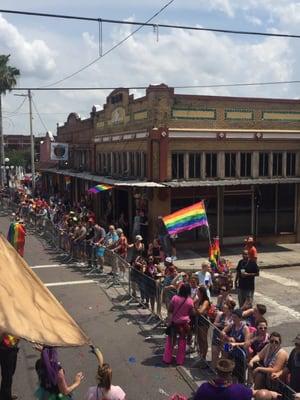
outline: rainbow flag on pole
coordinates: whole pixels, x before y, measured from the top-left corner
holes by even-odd
[[[214,272],[217,272],[219,264],[220,264],[220,251],[219,238],[217,237],[215,238],[214,238],[209,248],[209,261]]]
[[[172,235],[177,234],[184,231],[191,230],[197,227],[202,226],[208,226],[208,222],[206,214],[204,202],[201,201],[193,205],[182,209],[171,214],[167,216],[163,217],[163,221],[169,234]]]
[[[103,191],[110,190],[114,187],[104,184],[99,184],[89,189],[88,190],[89,193],[91,193],[95,194]]]

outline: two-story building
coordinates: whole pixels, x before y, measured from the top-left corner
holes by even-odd
[[[239,242],[245,235],[254,234],[262,241],[300,242],[299,203],[300,163],[299,159],[300,143],[300,100],[295,100],[206,96],[175,94],[174,89],[163,84],[156,86],[149,86],[144,97],[135,99],[127,89],[117,89],[109,95],[102,110],[93,109],[90,118],[81,120],[71,113],[64,126],[58,128],[58,141],[71,143],[71,160],[74,164],[75,151],[82,155],[86,145],[88,163],[87,172],[78,169],[78,160],[75,170],[45,171],[48,175],[58,174],[72,176],[74,199],[86,194],[86,189],[97,183],[109,183],[114,186],[114,190],[93,197],[93,203],[98,216],[107,221],[117,221],[120,213],[124,213],[131,227],[135,213],[142,211],[147,215],[149,222],[149,237],[155,235],[157,216],[164,215],[200,200],[205,200],[212,235],[219,234],[224,244]],[[203,240],[202,232],[197,229],[180,235],[179,241],[198,242]]]

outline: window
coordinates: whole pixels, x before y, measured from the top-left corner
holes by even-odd
[[[184,177],[184,154],[182,153],[172,153],[172,179],[183,179]]]
[[[104,155],[103,153],[99,153],[98,156],[98,169],[99,173],[103,173],[104,165]]]
[[[199,153],[190,153],[189,156],[189,175],[188,173],[189,178],[201,178],[201,154]]]
[[[277,186],[278,190],[278,195],[277,218],[277,233],[293,233],[295,230],[295,218],[294,220],[295,212],[295,184],[281,184]]]
[[[269,161],[269,154],[267,153],[260,153],[259,156],[259,176],[268,176],[269,174],[269,169],[268,165]]]
[[[225,153],[225,177],[235,177],[236,175],[236,153]]]
[[[248,235],[251,231],[251,226],[252,204],[251,194],[245,194],[231,193],[229,194],[225,194],[224,199],[224,222],[223,235],[226,237],[242,236]]]
[[[297,154],[288,152],[286,156],[286,175],[289,176],[295,176],[296,174],[296,155]]]
[[[122,173],[126,175],[128,175],[128,167],[127,158],[127,154],[128,153],[124,152],[122,154]]]
[[[275,234],[275,225],[276,203],[276,185],[258,185],[257,189],[259,197],[259,205],[257,213],[257,222],[256,220],[257,228],[257,235]]]
[[[205,158],[205,173],[207,178],[212,178],[217,176],[217,154],[215,153],[206,153]]]
[[[142,177],[147,177],[147,156],[145,152],[143,152],[142,155],[142,165],[143,173]]]
[[[141,154],[140,152],[136,152],[136,166],[137,170],[136,170],[137,172],[136,174],[139,178],[141,175]]]
[[[117,173],[120,174],[122,173],[122,155],[121,153],[117,153],[117,161],[118,159],[117,163],[118,167],[117,168]]]
[[[134,176],[135,175],[134,166],[134,154],[135,153],[131,152],[129,154],[129,174],[130,176]]]
[[[282,176],[282,153],[273,153],[272,171],[272,175],[275,177]]]
[[[251,177],[252,161],[252,154],[250,153],[241,153],[240,156],[240,176],[243,177]]]
[[[115,152],[111,153],[113,154],[113,173],[116,173],[117,171],[117,156]]]

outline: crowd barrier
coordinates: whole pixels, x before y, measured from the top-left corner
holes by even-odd
[[[160,274],[154,279],[134,267],[125,259],[111,249],[106,248],[102,260],[105,265],[111,267],[111,272],[106,277],[107,288],[116,285],[121,285],[126,294],[127,299],[126,304],[135,303],[149,308],[151,312],[145,323],[149,323],[154,318],[158,320],[155,326],[164,324],[167,316],[167,309],[172,297],[176,294],[176,290],[168,288],[164,285],[162,277]],[[2,199],[0,204],[1,208],[6,210],[8,214],[13,213],[20,212],[20,216],[25,220],[27,227],[43,237],[48,244],[64,255],[66,261],[72,261],[81,262],[83,265],[91,267],[87,275],[92,275],[99,272],[99,258],[96,254],[96,246],[84,240],[79,243],[75,243],[70,238],[67,232],[62,229],[59,224],[56,224],[47,217],[41,216],[34,212],[30,213],[23,210],[9,198],[4,200]],[[232,358],[235,362],[236,366],[233,372],[235,380],[241,383],[247,383],[247,356],[246,352],[243,348],[237,347],[231,348],[222,341],[222,333],[209,319],[205,318],[208,326],[207,335],[208,343],[212,343],[213,335],[217,335],[220,338],[219,345],[220,354],[224,357]],[[282,400],[294,400],[294,396],[295,392],[287,385],[279,380],[272,382],[270,389],[277,391],[282,394]],[[196,316],[193,331],[195,342],[195,348],[198,349],[199,344],[197,340],[199,329]],[[208,366],[215,372],[213,367],[209,362]]]

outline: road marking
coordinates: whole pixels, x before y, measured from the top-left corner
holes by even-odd
[[[289,287],[299,287],[299,284],[294,280],[286,278],[264,271],[260,271],[260,277],[271,280],[282,285]]]
[[[53,264],[49,265],[37,265],[29,267],[32,269],[37,269],[52,268],[58,268],[67,266],[67,264]]]
[[[77,281],[71,281],[61,282],[47,283],[43,284],[47,287],[63,286],[68,285],[78,285],[83,284],[98,283],[94,280],[81,280]]]
[[[276,314],[273,319],[274,319],[275,325],[278,325],[278,323],[282,323],[286,321],[290,321],[292,319],[288,318],[287,320],[287,315],[298,320],[300,319],[300,312],[298,312],[286,306],[282,305],[273,299],[260,293],[255,291],[255,296],[260,297],[262,298],[263,302],[266,306],[270,306],[275,309]],[[282,319],[278,314],[278,310],[279,310],[283,312]],[[270,323],[271,327],[274,324]]]

